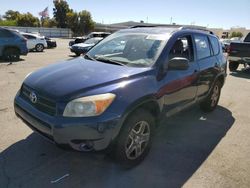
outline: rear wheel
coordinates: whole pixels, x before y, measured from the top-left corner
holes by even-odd
[[[35,48],[37,52],[43,52],[44,48],[44,45],[42,44],[37,44]]]
[[[154,132],[155,122],[153,116],[148,112],[142,109],[136,111],[130,116],[128,118],[125,122],[122,128],[118,137],[118,139],[114,149],[114,153],[116,158],[124,167],[129,168],[134,166],[140,163],[146,156],[147,155],[151,145],[153,133]]]
[[[217,80],[214,85],[211,91],[211,92],[200,104],[201,109],[206,112],[210,112],[214,110],[216,108],[219,101],[221,90],[221,86],[222,86],[220,81],[218,80]]]
[[[230,61],[229,64],[229,69],[231,72],[236,71],[239,65],[239,63],[238,62]]]
[[[7,61],[18,61],[20,58],[20,53],[18,49],[14,48],[8,48],[4,50],[3,55],[3,59]]]

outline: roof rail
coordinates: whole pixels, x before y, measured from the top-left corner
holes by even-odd
[[[200,27],[194,26],[183,26],[179,28],[179,30],[190,29],[198,30],[208,32],[210,34],[214,35],[214,33],[210,30]]]
[[[137,25],[129,27],[130,28],[133,29],[131,28],[135,28],[148,27],[160,27],[157,25]]]

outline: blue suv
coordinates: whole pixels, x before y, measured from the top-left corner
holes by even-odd
[[[21,54],[22,55],[27,55],[28,51],[27,44],[27,40],[21,35],[16,31],[3,28],[0,27],[0,58],[1,56],[4,60],[15,61],[19,60]]]
[[[14,102],[15,112],[30,128],[59,145],[68,145],[72,148],[80,151],[103,150],[110,147],[114,157],[125,166],[134,166],[143,160],[150,148],[153,134],[157,124],[157,120],[163,115],[170,116],[186,108],[195,103],[199,103],[202,110],[207,112],[215,109],[218,103],[221,89],[225,81],[226,71],[226,60],[222,52],[222,48],[217,37],[210,32],[191,28],[138,27],[121,30],[109,36],[95,46],[84,56],[68,61],[46,67],[27,76],[17,94]]]

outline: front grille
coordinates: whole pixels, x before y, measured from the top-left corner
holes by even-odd
[[[25,85],[23,85],[21,89],[20,96],[25,100],[31,104],[37,109],[47,114],[52,115],[52,116],[56,114],[56,102],[48,98],[47,97],[40,94],[31,88]],[[32,91],[33,92],[36,94],[37,99],[36,103],[32,103],[30,99],[30,95]]]

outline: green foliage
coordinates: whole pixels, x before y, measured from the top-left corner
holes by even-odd
[[[86,34],[87,34],[94,29],[94,23],[91,16],[91,13],[85,10],[82,11],[78,13],[73,11],[74,10],[70,9],[68,3],[64,0],[60,0],[62,1],[54,1],[55,8],[53,10],[54,17],[57,23],[57,26],[63,28],[69,27],[74,33],[75,35]]]
[[[85,10],[78,13],[76,12],[71,12],[67,13],[67,20],[66,22],[68,26],[73,32],[76,35],[83,35],[87,34],[93,30],[94,28],[94,23],[91,16],[90,12],[89,12]]]
[[[79,13],[79,24],[80,32],[84,33],[82,34],[87,34],[94,29],[94,23],[91,16],[90,12],[89,12],[85,10],[84,10],[80,12]]]
[[[77,12],[68,12],[66,16],[66,22],[68,26],[75,34],[79,32],[79,17]]]
[[[19,15],[17,19],[17,24],[18,26],[29,27],[36,27],[40,26],[40,22],[38,18],[33,16],[32,14],[28,12],[29,13]]]
[[[0,20],[0,26],[17,26],[17,24],[15,20]]]
[[[58,26],[57,25],[57,23],[55,19],[54,18],[50,19],[51,18],[45,18],[43,21],[43,27],[47,27],[50,28]]]
[[[230,36],[230,38],[237,37],[242,38],[243,36],[244,35],[240,32],[232,32]]]
[[[17,20],[20,15],[21,15],[18,11],[8,10],[3,17],[4,18],[7,20]]]
[[[54,4],[55,8],[53,10],[54,17],[57,22],[57,26],[61,28],[66,28],[68,26],[66,21],[67,19],[67,13],[72,12],[72,9],[71,11],[67,2],[63,0],[59,1],[54,1]]]

